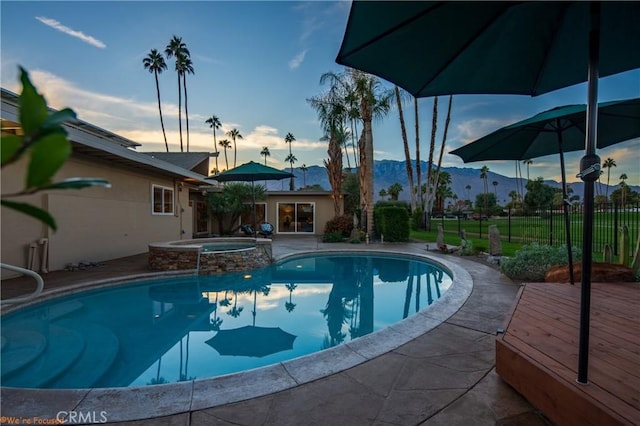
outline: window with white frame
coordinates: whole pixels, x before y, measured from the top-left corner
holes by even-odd
[[[174,212],[174,192],[173,188],[153,184],[152,187],[152,214],[157,215],[172,215]]]

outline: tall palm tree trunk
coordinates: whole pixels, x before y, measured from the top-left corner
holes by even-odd
[[[439,178],[441,166],[443,155],[445,148],[448,131],[450,120],[452,105],[452,101],[453,97],[450,95],[447,114],[441,147],[439,155],[439,158],[435,174],[434,185],[434,191],[438,186],[439,182]]]
[[[438,96],[434,97],[432,121],[432,128],[428,163],[427,166],[426,183],[425,206],[424,216],[425,222],[425,229],[430,230],[431,228],[430,218],[431,214],[432,198],[432,192],[435,192],[435,187],[432,188],[433,183],[432,178],[433,155],[435,150],[435,141],[437,126]]]
[[[359,163],[358,158],[356,147],[358,144],[354,141],[357,140],[359,141],[357,130],[358,132],[357,125],[352,119],[352,124],[353,128],[352,133],[352,146],[354,161],[354,167],[357,168],[359,167]]]
[[[187,148],[187,152],[189,152],[189,128],[188,107],[187,91],[186,80],[186,71],[183,75],[183,86],[185,98],[185,112],[186,126]]]
[[[365,200],[367,227],[367,233],[371,240],[374,236],[375,225],[374,220],[373,202],[374,182],[373,174],[374,160],[372,124],[371,116],[369,119],[364,122],[362,135],[364,140],[364,163],[361,160],[361,169],[364,164],[367,164],[364,171],[365,191]]]
[[[235,136],[231,139],[233,139],[234,149],[234,168],[236,167],[237,153],[237,149],[236,140]]]
[[[166,152],[169,152],[168,141],[167,143],[166,133],[164,125],[161,107],[160,94],[159,86],[158,75],[157,71],[154,71],[157,93],[158,105],[161,124],[166,150]]]
[[[179,130],[180,144],[181,152],[184,152],[182,133],[181,109],[182,91],[181,87],[180,74],[178,76],[178,84],[179,104],[179,108],[178,112],[179,118]]]
[[[416,156],[416,167],[417,187],[418,203],[421,208],[423,208],[423,200],[421,188],[421,165],[420,160],[419,125],[418,102],[418,98],[414,97],[414,106],[415,128],[415,134]],[[412,187],[412,191],[414,190]]]
[[[405,158],[405,162],[408,180],[410,191],[410,204],[412,212],[416,206],[416,199],[415,194],[413,190],[414,186],[413,176],[413,172],[410,155],[407,135],[401,100],[400,96],[400,92],[398,87],[396,84],[395,89],[396,100],[398,107],[399,117],[403,142]]]
[[[213,126],[214,145],[214,147],[216,155],[215,155],[216,173],[220,173],[219,172],[218,160],[219,152],[217,148],[217,145],[215,129],[215,123]]]

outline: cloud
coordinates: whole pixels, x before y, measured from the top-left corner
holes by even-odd
[[[308,49],[305,49],[289,61],[289,68],[292,69],[297,69],[303,62]]]
[[[99,40],[85,34],[83,32],[74,30],[62,24],[59,21],[49,18],[37,16],[36,19],[48,26],[61,32],[71,36],[79,39],[84,42],[94,46],[102,49],[106,48],[106,44]]]

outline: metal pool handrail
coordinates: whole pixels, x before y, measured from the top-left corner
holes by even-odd
[[[0,300],[0,304],[17,303],[26,302],[31,300],[39,296],[42,291],[44,286],[44,282],[42,277],[36,272],[31,270],[16,266],[3,263],[0,263],[0,267],[11,271],[20,273],[23,275],[27,275],[32,277],[36,280],[37,284],[36,290],[32,293],[26,296],[16,297],[11,299],[5,300]]]

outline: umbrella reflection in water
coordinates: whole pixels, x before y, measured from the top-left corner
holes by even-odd
[[[254,304],[252,313],[253,317],[253,321],[252,325],[228,330],[220,330],[210,339],[205,342],[216,350],[221,356],[240,356],[260,358],[269,355],[287,350],[292,350],[294,342],[297,336],[291,334],[283,330],[279,327],[261,327],[255,325],[256,310],[257,302],[256,297],[259,290],[268,294],[268,287],[265,288],[260,282],[266,282],[264,278],[260,278],[260,271],[253,271],[258,276],[254,277],[249,274],[245,275],[248,279],[257,278],[258,286],[252,289],[254,296]]]

